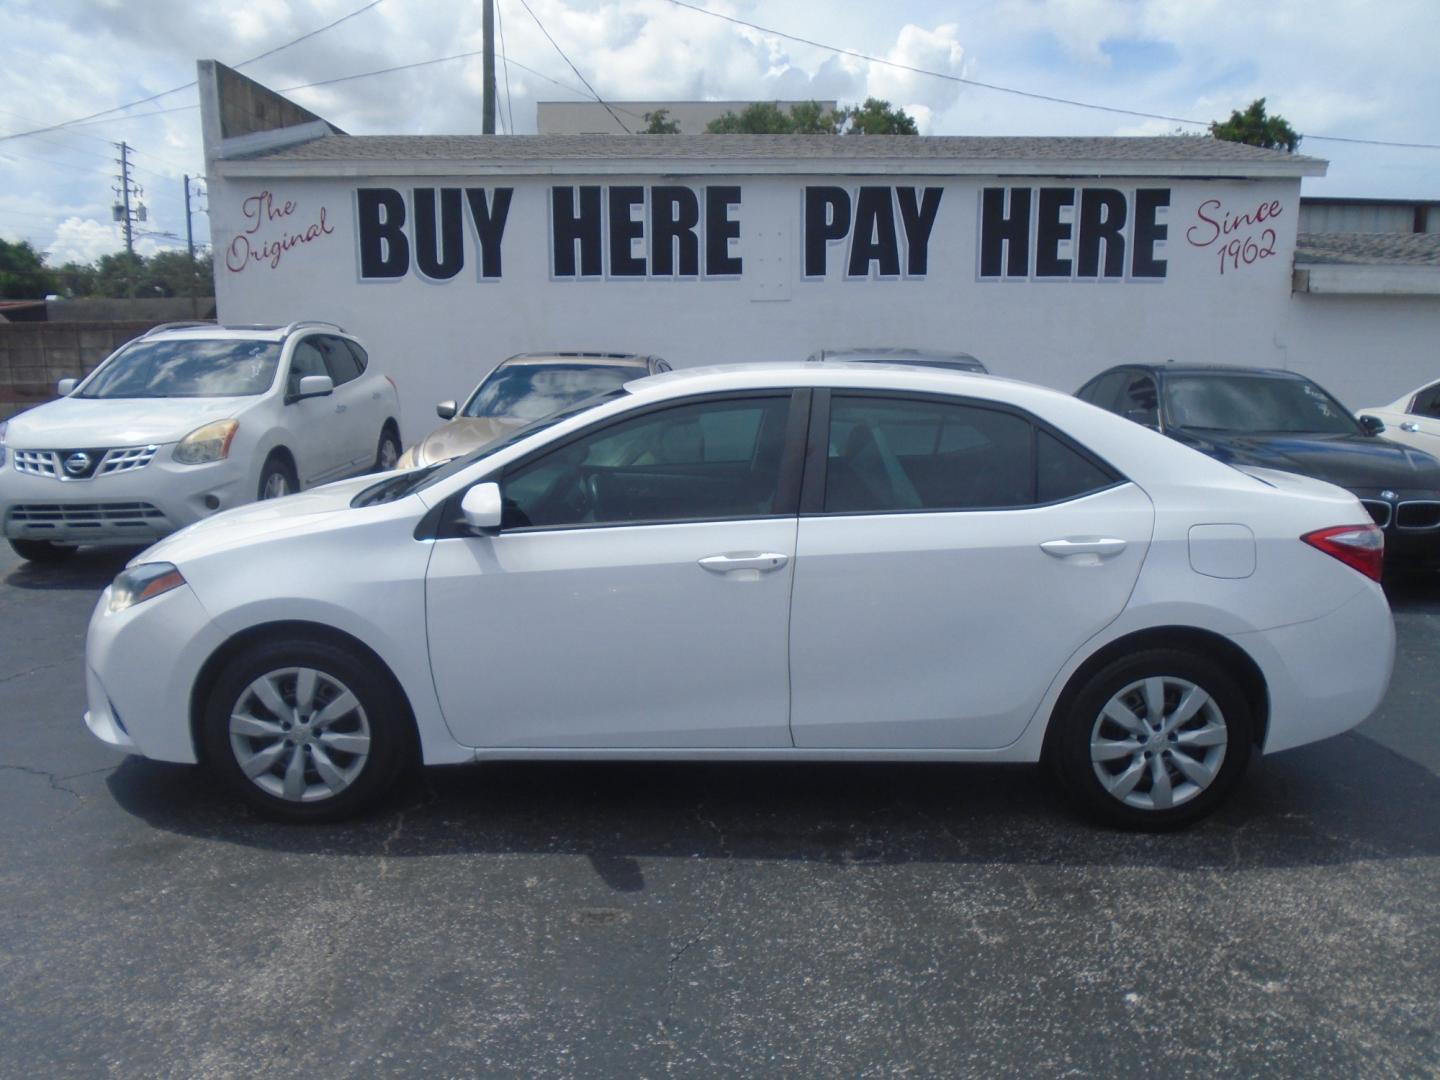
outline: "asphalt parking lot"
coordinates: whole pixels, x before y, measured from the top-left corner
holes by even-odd
[[[889,1075],[1436,1077],[1440,1060],[1440,580],[1391,587],[1401,642],[1394,683],[1381,712],[1349,735],[1257,762],[1239,795],[1218,816],[1183,834],[1138,837],[1078,822],[1031,767],[870,766],[520,765],[434,770],[379,815],[343,826],[283,827],[250,816],[194,770],[125,759],[83,729],[82,633],[98,591],[124,563],[125,553],[88,553],[56,569],[24,566],[3,548],[0,566],[0,1076],[442,1076]]]

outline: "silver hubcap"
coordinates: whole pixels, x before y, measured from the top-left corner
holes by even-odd
[[[1228,736],[1222,713],[1207,692],[1192,682],[1174,676],[1156,676],[1134,682],[1116,693],[1104,706],[1092,729],[1090,744],[1091,759],[1096,776],[1111,795],[1127,805],[1146,810],[1164,810],[1191,800],[1213,784],[1224,760]]]
[[[262,490],[261,499],[268,499],[282,497],[289,493],[288,479],[284,473],[276,471],[267,476]]]
[[[382,440],[379,455],[379,471],[390,471],[394,468],[399,456],[399,448],[393,440],[387,437]]]
[[[240,695],[232,710],[229,726],[230,744],[237,763],[251,782],[273,796],[295,802],[311,802],[334,797],[350,785],[362,772],[369,754],[370,731],[365,711],[353,693],[335,677],[311,668],[293,667],[271,671],[254,680]]]

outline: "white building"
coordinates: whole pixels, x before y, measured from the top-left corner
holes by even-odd
[[[1283,367],[1313,375],[1354,406],[1379,403],[1440,374],[1433,346],[1440,324],[1440,237],[1404,236],[1297,241],[1301,179],[1325,173],[1321,160],[1203,138],[952,138],[901,136],[350,136],[217,63],[201,62],[200,77],[219,314],[228,323],[332,320],[360,334],[401,387],[407,442],[434,427],[433,402],[462,396],[502,357],[525,350],[578,349],[656,353],[680,367],[718,362],[802,358],[818,348],[890,345],[971,351],[996,372],[1072,391],[1099,369],[1120,362],[1167,358]]]

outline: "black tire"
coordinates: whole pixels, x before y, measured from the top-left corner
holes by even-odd
[[[198,734],[202,761],[251,807],[270,819],[296,823],[334,821],[360,814],[384,797],[417,757],[413,720],[403,697],[374,660],[332,643],[301,638],[284,638],[253,645],[228,662],[207,696]],[[296,719],[305,715],[305,707],[283,718],[265,707],[251,687],[268,675],[285,705],[294,707],[300,696],[297,677],[286,669],[308,669],[318,673],[309,720],[319,719],[325,704],[341,695],[324,696],[336,684],[354,696],[356,707],[342,710],[331,726],[302,729]],[[232,734],[232,719],[239,712],[273,725],[277,721],[288,724],[284,736]],[[326,780],[317,761],[317,745],[330,770],[353,771],[345,785],[332,795],[321,789],[335,786]],[[299,757],[303,801],[283,796],[291,761]],[[324,740],[336,738],[369,738],[363,758]],[[273,750],[273,763],[252,780],[241,767],[242,753],[257,763]]]
[[[379,473],[393,470],[401,454],[402,450],[398,434],[392,425],[388,424],[382,429],[377,445],[377,451],[373,471]]]
[[[257,500],[280,497],[298,492],[299,486],[294,467],[281,455],[273,455],[266,461],[261,473],[257,490]],[[283,484],[284,490],[279,492],[274,489],[277,483]]]
[[[75,555],[77,548],[73,545],[65,545],[43,540],[9,539],[9,544],[13,551],[21,558],[31,562],[42,563],[58,563],[69,559]]]
[[[1245,771],[1252,751],[1254,719],[1246,697],[1234,678],[1207,656],[1175,649],[1152,649],[1114,661],[1089,678],[1055,716],[1046,754],[1047,762],[1066,795],[1085,814],[1104,823],[1127,829],[1161,831],[1185,827],[1212,812],[1230,793]],[[1118,704],[1132,703],[1143,726],[1147,721],[1145,680],[1159,677],[1164,701],[1160,716],[1174,716],[1187,684],[1200,688],[1210,701],[1194,716],[1163,737],[1146,725],[1144,738],[1101,714],[1116,697],[1130,691]],[[1134,769],[1134,786],[1122,795],[1113,794],[1099,773],[1103,772],[1120,791]],[[1092,737],[1099,743],[1098,753],[1115,753],[1113,760],[1092,761]],[[1222,724],[1225,738],[1218,759],[1211,743]],[[1190,776],[1207,772],[1214,776],[1203,788]],[[1111,711],[1127,720],[1122,710]]]

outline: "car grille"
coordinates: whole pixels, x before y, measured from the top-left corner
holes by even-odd
[[[1390,503],[1377,500],[1360,500],[1370,514],[1375,523],[1383,529],[1389,526],[1393,509]]]
[[[1430,529],[1440,526],[1440,502],[1432,501],[1409,501],[1399,503],[1396,509],[1396,525],[1398,529],[1410,530]]]
[[[96,475],[109,475],[137,470],[146,466],[153,460],[158,450],[156,445],[107,449],[59,450],[14,450],[15,468],[18,472],[60,479],[66,481],[89,479]],[[91,461],[80,473],[68,473],[64,468],[64,462],[72,455],[81,452],[87,454]]]
[[[66,529],[136,528],[147,529],[164,520],[163,512],[147,502],[98,503],[45,504],[18,504],[11,507],[8,516],[10,522],[24,525],[31,530],[59,527]]]

